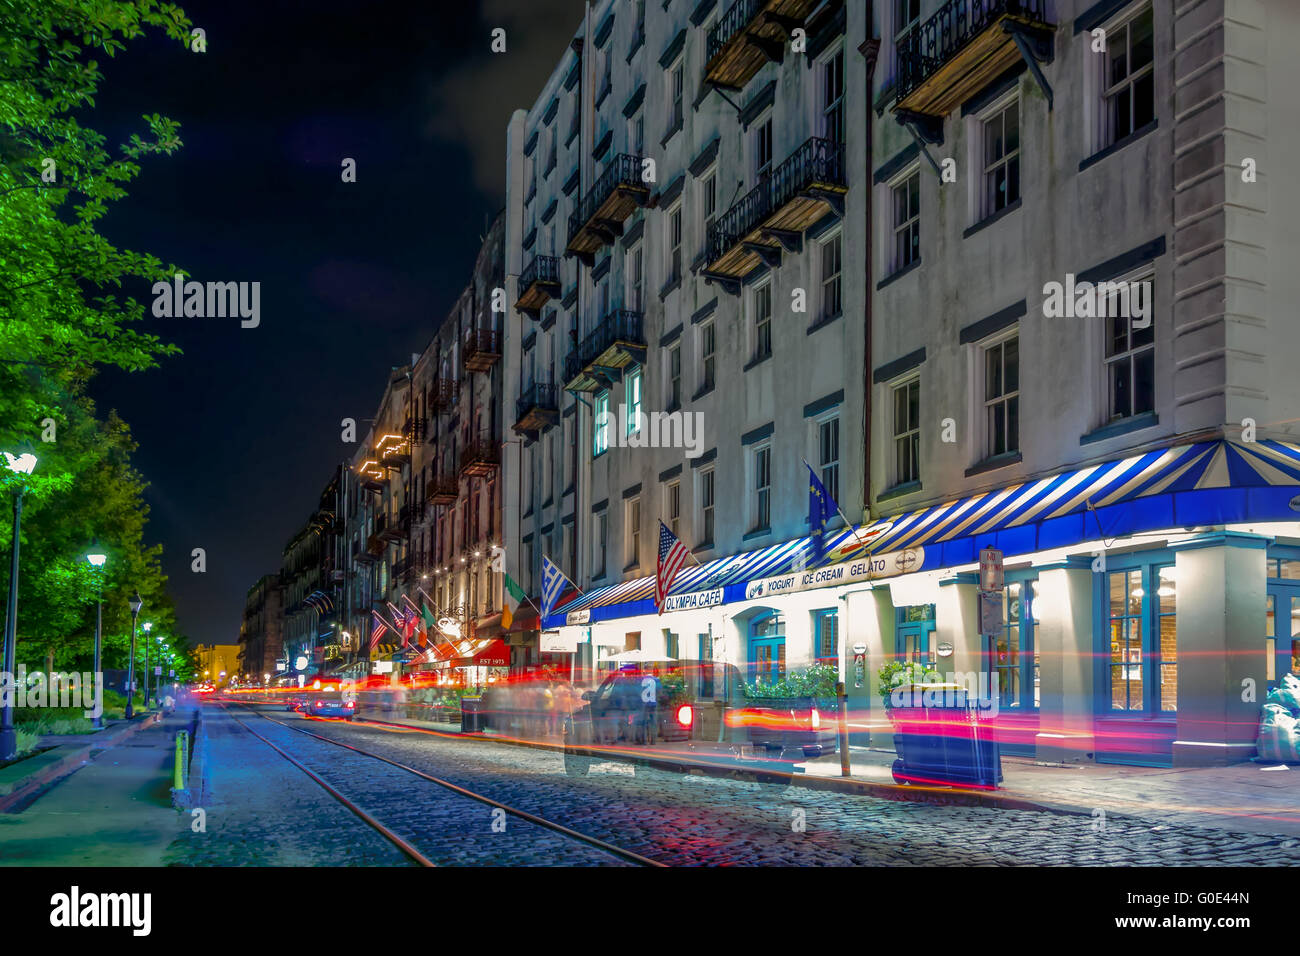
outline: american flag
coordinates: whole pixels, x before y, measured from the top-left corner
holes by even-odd
[[[659,542],[656,583],[656,605],[658,613],[662,614],[669,590],[678,572],[690,553],[682,543],[667,527],[661,520]]]
[[[377,611],[372,610],[372,616],[373,620],[369,648],[374,649],[377,645],[382,635],[389,630],[388,626],[378,614]]]

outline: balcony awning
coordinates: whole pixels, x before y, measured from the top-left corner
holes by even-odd
[[[1150,531],[1257,520],[1300,520],[1300,445],[1271,440],[1247,443],[1215,440],[1160,449],[1127,458],[1079,468],[879,520],[863,527],[827,533],[825,558],[812,561],[808,537],[682,569],[669,594],[687,608],[742,601],[763,593],[761,581],[804,568],[803,589],[974,563],[982,547],[998,547],[1007,557]],[[575,596],[543,621],[547,629],[567,624],[569,615],[587,612],[585,623],[655,612],[653,575]],[[850,579],[849,571],[862,567],[868,556],[882,568]]]

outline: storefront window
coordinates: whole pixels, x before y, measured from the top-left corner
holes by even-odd
[[[1175,570],[1173,565],[1157,568],[1158,630],[1160,646],[1159,660],[1160,676],[1160,709],[1165,712],[1177,712],[1177,656],[1176,589]]]
[[[784,620],[781,615],[773,613],[755,620],[751,625],[750,638],[750,655],[749,660],[752,679],[770,684],[782,679],[786,672],[786,654]]]
[[[1142,604],[1141,571],[1114,572],[1109,575],[1111,703],[1111,710],[1141,710],[1143,706],[1142,665]]]
[[[837,665],[839,660],[838,643],[838,612],[834,609],[815,612],[815,630],[814,637],[816,649],[815,654],[817,663]]]
[[[1033,600],[1036,595],[1037,580],[1008,581],[1003,591],[1003,631],[990,638],[986,647],[987,668],[992,683],[994,680],[1000,707],[1025,709],[1039,707],[1039,656],[1036,644],[1036,624]]]
[[[1157,713],[1177,712],[1177,664],[1176,573],[1173,564],[1113,572],[1108,575],[1109,627],[1110,710],[1115,711]]]

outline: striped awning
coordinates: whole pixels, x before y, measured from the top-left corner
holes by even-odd
[[[1141,455],[1072,470],[880,520],[867,526],[828,533],[824,558],[813,561],[807,536],[757,551],[720,558],[702,565],[683,568],[670,592],[670,596],[722,587],[724,604],[743,599],[748,581],[789,573],[797,567],[812,570],[862,556],[924,548],[924,561],[916,570],[932,570],[975,562],[982,547],[997,547],[1008,557],[1148,531],[1256,520],[1300,520],[1300,446],[1268,439],[1249,443],[1216,440],[1155,450]],[[547,628],[563,625],[569,612],[591,611],[590,621],[654,613],[654,576],[649,576],[591,591],[562,604],[543,622]]]

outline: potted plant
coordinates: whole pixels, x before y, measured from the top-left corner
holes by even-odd
[[[921,684],[938,679],[938,673],[918,662],[891,661],[879,668],[877,691],[887,715],[893,721],[893,704],[892,695],[895,690],[908,686]]]

